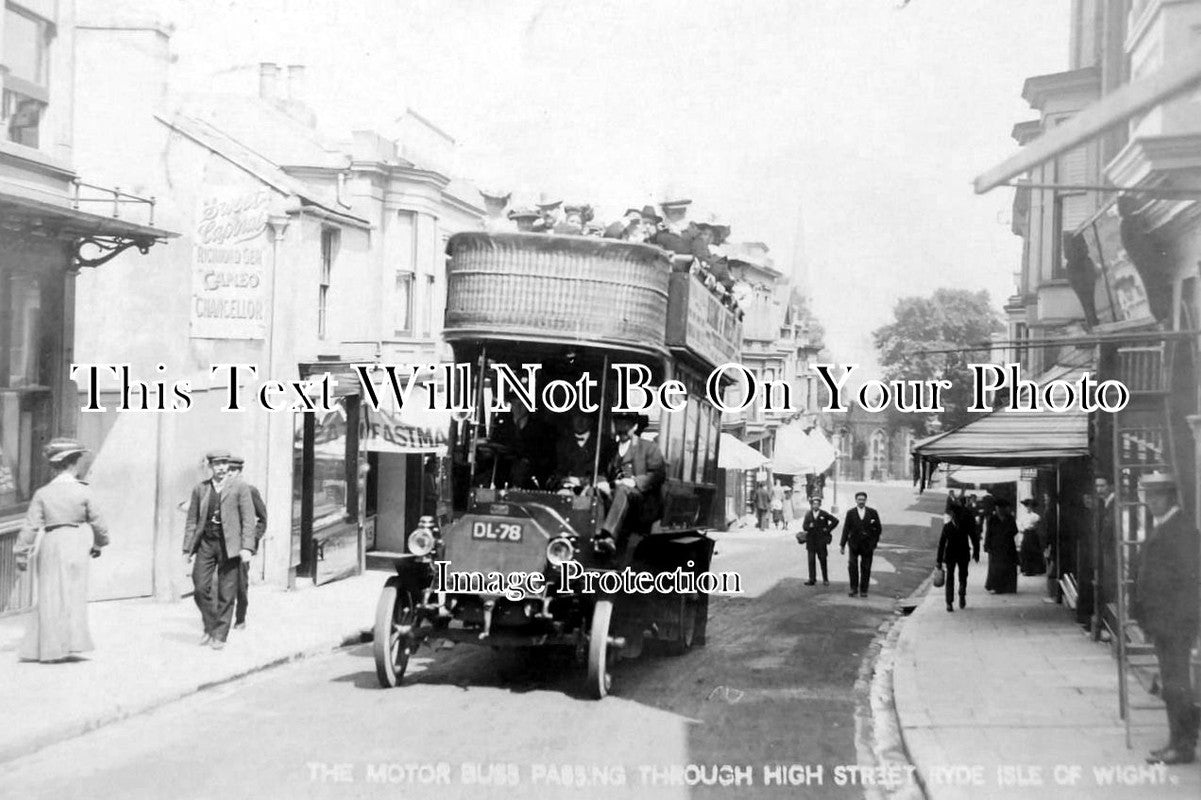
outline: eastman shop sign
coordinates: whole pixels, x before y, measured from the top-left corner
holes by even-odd
[[[194,235],[190,335],[195,338],[226,339],[265,339],[268,305],[266,266],[268,245],[267,230],[270,193],[265,190],[213,189],[200,198]]]

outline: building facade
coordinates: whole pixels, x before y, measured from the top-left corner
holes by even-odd
[[[1099,377],[1119,379],[1134,392],[1130,405],[1121,414],[1093,414],[1088,431],[1089,456],[1061,462],[1056,469],[1030,470],[1018,491],[1046,500],[1063,520],[1085,516],[1094,475],[1114,481],[1121,501],[1138,501],[1138,476],[1152,469],[1169,469],[1178,475],[1184,509],[1197,520],[1198,468],[1198,269],[1201,257],[1201,129],[1201,107],[1195,89],[1171,97],[1031,169],[1014,194],[1014,232],[1023,237],[1024,253],[1016,294],[1007,303],[1011,348],[1007,354],[1035,374],[1069,362],[1085,365]],[[1201,2],[1158,0],[1078,0],[1072,4],[1069,72],[1029,78],[1022,93],[1039,117],[1015,126],[1014,138],[1024,146],[1125,86],[1197,57]],[[1095,529],[1065,530],[1065,571],[1078,619],[1092,622],[1094,631],[1116,625],[1118,555],[1113,542],[1100,542]],[[1130,542],[1144,539],[1150,522],[1140,507],[1128,506],[1119,514],[1118,529]]]
[[[159,214],[183,233],[176,248],[152,256],[144,269],[122,268],[89,277],[88,290],[98,301],[75,308],[81,324],[96,332],[76,353],[78,363],[127,366],[134,382],[188,382],[188,408],[139,414],[122,411],[122,375],[100,368],[102,412],[79,412],[79,432],[96,453],[93,482],[102,501],[114,507],[114,528],[129,532],[95,573],[96,597],[150,595],[170,600],[191,589],[179,555],[189,488],[203,477],[202,456],[216,446],[246,457],[245,478],[264,493],[269,525],[251,572],[256,579],[283,586],[303,577],[320,582],[356,572],[376,537],[402,531],[408,511],[405,495],[428,443],[397,442],[386,406],[381,420],[366,405],[354,364],[434,364],[444,357],[439,337],[445,293],[443,247],[450,233],[481,226],[479,194],[399,155],[401,145],[372,131],[353,132],[337,142],[319,134],[304,94],[304,66],[264,63],[232,71],[232,92],[186,96],[173,93],[169,78],[171,27],[149,11],[115,10],[97,1],[81,16],[77,52],[90,69],[76,78],[89,100],[77,110],[79,160],[159,198]],[[121,119],[119,136],[103,120]],[[284,386],[258,394],[272,380]]]
[[[91,272],[120,264],[136,271],[150,266],[137,252],[162,252],[161,243],[173,236],[155,220],[155,203],[133,193],[97,185],[98,176],[77,163],[75,119],[79,98],[73,74],[77,43],[76,6],[71,0],[47,1],[8,3],[0,14],[0,79],[3,83],[3,134],[0,138],[0,506],[0,613],[22,610],[31,602],[29,578],[16,579],[11,548],[32,493],[50,477],[40,449],[52,437],[77,433],[76,398],[69,371],[79,345],[86,347],[93,331],[76,323],[76,308],[101,301],[87,288]],[[124,176],[114,173],[114,183],[130,187]]]

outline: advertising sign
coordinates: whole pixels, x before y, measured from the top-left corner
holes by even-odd
[[[427,453],[443,455],[447,452],[451,421],[451,412],[443,409],[430,410],[430,393],[435,393],[434,405],[444,405],[443,387],[430,384],[418,384],[412,387],[412,393],[402,409],[398,409],[390,398],[381,402],[379,410],[375,410],[368,404],[363,404],[364,413],[360,426],[361,446],[368,451],[390,453]]]
[[[210,188],[202,194],[198,204],[193,241],[190,335],[195,338],[224,339],[265,339],[269,307],[266,267],[268,255],[267,227],[270,192],[265,189]]]

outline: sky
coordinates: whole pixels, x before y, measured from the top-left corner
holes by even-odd
[[[874,364],[870,332],[890,320],[896,299],[948,287],[987,290],[998,309],[1014,288],[1021,240],[1009,231],[1011,190],[974,196],[969,181],[1016,150],[1011,126],[1035,116],[1019,95],[1026,77],[1067,69],[1069,0],[891,0],[557,0],[168,0],[157,8],[174,23],[175,81],[181,90],[211,87],[215,76],[238,74],[252,92],[260,60],[307,65],[306,92],[325,132],[336,139],[357,128],[391,132],[406,108],[413,108],[456,138],[458,172],[476,184],[532,197],[541,191],[596,205],[605,217],[674,194],[688,197],[699,214],[715,213],[733,225],[733,238],[768,243],[776,265],[803,285],[827,333],[828,352],[840,361]]]

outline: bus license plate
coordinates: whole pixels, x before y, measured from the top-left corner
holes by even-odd
[[[521,542],[523,533],[521,524],[478,521],[472,524],[472,538],[479,540],[493,540],[505,542]]]

